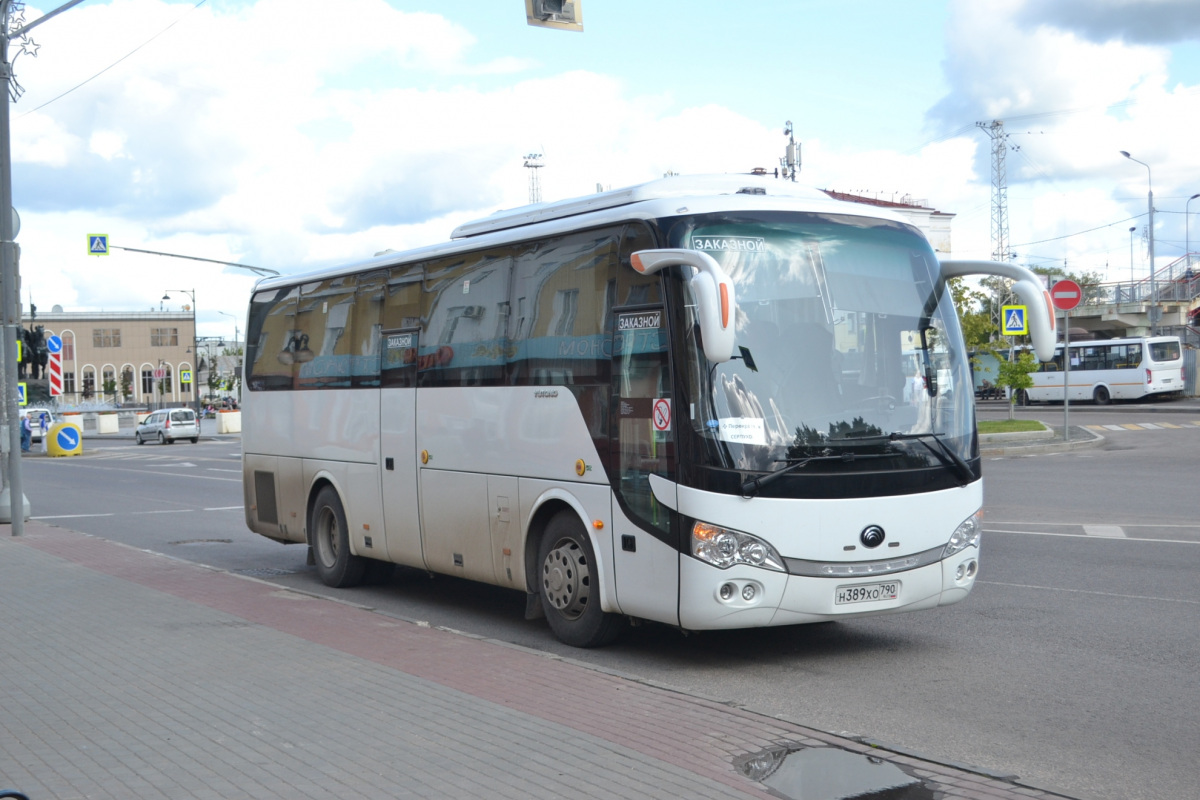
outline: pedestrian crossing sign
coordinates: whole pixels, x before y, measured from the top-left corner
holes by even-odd
[[[1002,336],[1028,335],[1027,305],[1003,305],[1002,310],[1003,321],[1002,330]]]
[[[108,234],[88,234],[88,255],[109,255]]]
[[[18,390],[18,406],[26,406],[28,402],[28,397],[27,382],[20,382],[17,384]]]

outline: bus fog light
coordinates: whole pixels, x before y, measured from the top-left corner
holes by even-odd
[[[751,584],[747,584],[742,588],[741,595],[743,599],[748,602],[753,601],[756,596],[757,592],[755,585]]]
[[[724,583],[719,590],[719,595],[722,601],[728,601],[733,598],[737,588],[732,583]]]

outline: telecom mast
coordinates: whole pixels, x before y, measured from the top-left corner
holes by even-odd
[[[1005,161],[1008,134],[1004,132],[1003,121],[994,119],[991,123],[981,122],[975,124],[992,139],[992,165],[991,169],[992,185],[991,193],[992,203],[991,225],[992,255],[993,260],[1007,262],[1009,258],[1009,228],[1007,208],[1006,168]]]
[[[541,197],[540,180],[538,170],[544,166],[542,161],[543,155],[537,152],[536,154],[530,154],[525,157],[524,166],[530,170],[529,175],[529,204],[541,203]]]

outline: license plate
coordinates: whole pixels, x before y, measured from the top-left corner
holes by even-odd
[[[850,604],[866,602],[871,602],[897,599],[901,588],[901,583],[897,581],[880,583],[846,586],[838,586],[835,592],[835,604]]]

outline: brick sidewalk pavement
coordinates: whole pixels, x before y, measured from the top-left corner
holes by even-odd
[[[0,582],[4,597],[0,625],[0,788],[18,788],[35,800],[83,798],[564,798],[759,798],[792,796],[766,786],[739,771],[750,755],[806,747],[835,747],[893,765],[924,782],[911,797],[990,798],[1062,797],[1005,780],[892,752],[498,642],[402,622],[354,605],[320,598],[31,521],[20,539],[0,535]]]

